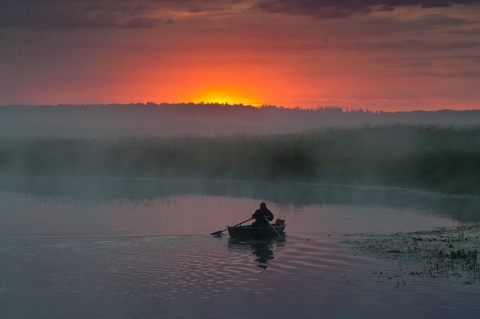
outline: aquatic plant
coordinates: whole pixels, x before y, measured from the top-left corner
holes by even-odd
[[[453,260],[458,259],[473,260],[477,261],[478,252],[476,249],[472,250],[468,250],[461,249],[457,250],[453,250],[446,254],[442,251],[438,251],[438,257],[441,258],[448,258]]]
[[[468,284],[478,283],[480,268],[478,263],[480,240],[480,224],[471,224],[456,228],[440,228],[430,231],[423,231],[408,233],[398,233],[390,235],[372,235],[349,242],[356,251],[374,255],[380,258],[395,261],[402,262],[403,267],[399,269],[385,269],[374,273],[392,278],[400,278],[427,277],[431,278],[444,277],[452,277],[457,278]]]

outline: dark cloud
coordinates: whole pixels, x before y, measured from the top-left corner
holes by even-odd
[[[151,28],[155,27],[159,24],[162,23],[162,20],[143,17],[136,17],[129,20],[122,24],[123,27],[130,28]]]
[[[480,70],[461,70],[449,71],[427,70],[419,70],[416,74],[423,76],[435,77],[460,78],[469,78],[476,79],[480,78]]]
[[[262,12],[317,16],[319,18],[334,18],[347,17],[359,13],[365,14],[377,11],[390,11],[402,6],[416,6],[425,8],[434,7],[448,7],[454,5],[480,5],[480,0],[294,0],[152,0],[139,0],[135,1],[127,0],[0,0],[0,28],[11,27],[37,29],[109,28],[114,27],[150,28],[160,25],[163,22],[152,18],[152,14],[160,10],[193,14],[220,11],[228,11],[234,4],[247,3]],[[451,18],[436,16],[431,16],[429,23],[447,23],[452,24],[462,22]],[[163,20],[175,18],[167,16]]]
[[[420,39],[407,39],[400,41],[367,42],[356,42],[346,43],[340,46],[342,49],[365,50],[372,50],[376,51],[383,50],[389,50],[396,51],[400,50],[405,51],[405,50],[412,51],[444,51],[448,50],[455,51],[474,49],[480,48],[480,42],[476,41],[459,40],[444,42],[436,42]]]
[[[427,28],[431,28],[441,26],[446,26],[457,27],[465,25],[469,23],[466,19],[446,16],[446,15],[435,14],[433,15],[428,15],[423,17],[423,18],[411,23],[416,27],[424,29]]]
[[[480,0],[298,0],[294,1],[288,0],[261,0],[257,2],[256,7],[260,10],[271,13],[278,13],[304,15],[309,15],[327,19],[330,18],[337,18],[348,17],[357,13],[370,13],[376,11],[393,11],[396,7],[409,6],[419,6],[423,8],[438,7],[449,7],[453,5],[480,5]]]
[[[453,33],[458,31],[459,32],[474,24],[465,18],[453,17],[441,14],[428,14],[419,18],[406,20],[404,19],[388,18],[381,18],[377,17],[373,19],[363,19],[362,21],[358,21],[355,26],[356,30],[362,30],[365,32],[369,32],[373,29],[377,36],[382,35],[386,35],[391,38],[394,34],[400,35],[401,34],[416,32],[420,30],[424,32],[431,30]]]
[[[136,1],[124,0],[0,0],[0,28],[12,27],[34,29],[48,29],[101,28],[117,27],[150,28],[163,23],[172,17],[165,17],[164,21],[153,19],[148,15],[162,9],[195,13],[207,11],[221,10],[227,8],[233,4],[239,2],[238,0],[223,1],[217,0],[207,0],[203,1],[193,0],[140,0]]]
[[[46,0],[42,1],[26,0],[0,0],[0,27],[15,27],[33,29],[63,29],[86,28],[99,28],[112,27],[117,25],[121,14],[121,10],[110,11],[105,9],[101,1],[70,1]]]
[[[455,34],[461,35],[464,36],[480,36],[480,29],[476,29],[458,30],[450,31],[450,33]]]
[[[362,1],[348,1],[322,0],[318,1],[312,0],[301,0],[297,1],[283,0],[261,0],[255,6],[261,10],[272,13],[298,14],[303,15],[313,15],[322,18],[334,18],[347,17],[357,12],[367,13],[372,10],[371,6],[363,4]]]
[[[465,61],[467,64],[472,65],[473,62],[473,65],[480,66],[480,56],[478,55],[470,55],[466,54],[468,55],[452,55],[451,58]]]

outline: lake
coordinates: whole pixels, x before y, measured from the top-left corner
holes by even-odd
[[[345,240],[367,234],[382,235],[429,230],[439,227],[456,227],[479,222],[477,214],[479,198],[474,196],[451,196],[410,189],[343,185],[234,182],[219,181],[93,178],[6,177],[0,182],[1,218],[0,233],[0,318],[406,318],[477,318],[479,309],[480,287],[476,281],[466,286],[452,276],[437,278],[384,276],[382,272],[423,266],[396,260],[391,260],[356,251]],[[263,200],[277,217],[287,220],[286,237],[260,241],[242,241],[229,238],[228,234],[215,238],[210,233],[247,219]]]

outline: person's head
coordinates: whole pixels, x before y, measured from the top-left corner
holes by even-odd
[[[266,204],[267,203],[264,202],[260,203],[260,208],[266,208]]]

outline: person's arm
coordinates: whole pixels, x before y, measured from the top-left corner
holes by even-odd
[[[272,221],[274,217],[273,213],[269,210],[268,213],[268,217],[266,218],[270,221]]]

